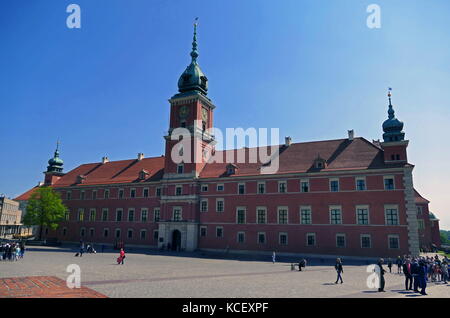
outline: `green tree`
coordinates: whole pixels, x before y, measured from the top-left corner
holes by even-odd
[[[450,240],[449,240],[446,232],[444,231],[442,231],[440,232],[441,244],[446,245],[450,245]]]
[[[42,230],[44,226],[55,229],[59,226],[59,222],[63,220],[67,209],[62,202],[60,195],[51,188],[47,187],[40,187],[31,196],[28,202],[26,209],[27,212],[24,218],[23,223],[28,226],[36,225],[40,226],[39,239],[42,239]]]

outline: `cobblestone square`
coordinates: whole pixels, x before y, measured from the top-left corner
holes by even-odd
[[[116,265],[117,252],[111,250],[95,254],[85,254],[81,257],[74,257],[76,249],[68,247],[29,247],[24,258],[16,262],[0,261],[0,297],[9,297],[5,292],[5,284],[12,282],[4,279],[35,276],[46,277],[56,277],[59,285],[71,274],[65,271],[70,264],[79,264],[81,271],[81,281],[82,289],[76,297],[121,297],[182,298],[208,298],[212,297],[225,298],[304,298],[308,297],[315,298],[391,297],[410,298],[450,297],[450,285],[429,282],[427,290],[428,296],[422,296],[404,290],[404,275],[386,273],[386,293],[381,293],[367,287],[367,263],[361,264],[344,260],[344,284],[334,284],[336,277],[332,260],[308,259],[308,265],[305,271],[291,271],[290,260],[281,258],[274,265],[271,261],[271,257],[259,257],[242,256],[238,257],[217,255],[213,257],[199,253],[165,253],[146,251],[127,253],[124,265]],[[47,295],[41,292],[36,294],[18,293],[16,297],[65,297],[49,291]],[[84,287],[93,291],[90,295],[87,291],[82,292]]]

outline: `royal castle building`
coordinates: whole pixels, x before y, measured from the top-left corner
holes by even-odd
[[[413,167],[407,156],[408,141],[403,130],[404,124],[396,118],[389,93],[388,119],[382,124],[383,141],[370,141],[361,137],[355,137],[352,130],[342,139],[295,143],[288,136],[284,144],[274,147],[279,169],[271,173],[261,173],[269,162],[248,160],[252,151],[261,149],[248,148],[220,151],[215,149],[215,137],[212,133],[215,106],[207,94],[209,81],[198,65],[197,36],[195,26],[191,62],[178,80],[178,93],[170,98],[170,114],[168,130],[165,140],[165,155],[146,159],[142,153],[130,160],[110,161],[105,156],[101,162],[83,164],[64,174],[58,148],[47,168],[43,185],[50,186],[60,193],[68,211],[57,230],[44,229],[45,236],[65,242],[78,242],[82,239],[87,242],[113,245],[122,242],[127,246],[131,245],[189,251],[204,250],[251,252],[353,256],[390,257],[407,254],[417,255],[421,249],[430,249],[434,244],[439,246],[439,222],[428,209],[429,202],[416,191],[413,181]],[[189,132],[182,137],[184,144],[201,151],[189,155],[192,160],[174,162],[173,153],[180,154],[187,149],[180,147],[180,140],[171,137],[177,128],[183,128]],[[223,158],[230,154],[247,160],[239,161],[208,162],[208,155]],[[35,187],[16,198],[24,207]]]

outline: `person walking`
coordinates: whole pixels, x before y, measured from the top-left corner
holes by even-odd
[[[382,265],[384,262],[384,261],[381,257],[378,262],[377,264],[379,268],[379,275],[380,285],[378,291],[379,292],[385,292],[384,288],[385,286],[385,280],[384,275],[386,271],[384,270]]]
[[[124,249],[122,248],[121,247],[119,256],[118,260],[118,264],[122,264],[122,265],[124,264],[124,260],[126,256],[125,255]]]
[[[389,272],[392,273],[392,269],[393,263],[390,257],[388,260],[388,261],[387,265],[389,269]]]
[[[413,279],[413,283],[414,287],[413,291],[415,292],[419,292],[418,288],[419,286],[419,279],[418,277],[420,269],[417,260],[414,258],[411,265],[411,272]]]
[[[276,258],[276,254],[274,250],[273,252],[272,256],[272,260],[273,264],[275,264]]]
[[[398,256],[396,262],[398,269],[397,273],[400,274],[402,273],[402,269],[403,261],[400,256]]]
[[[419,286],[421,289],[420,294],[423,295],[427,295],[426,292],[427,283],[426,282],[427,268],[425,263],[422,259],[419,263],[419,271],[418,275],[419,281]]]
[[[448,263],[446,259],[445,258],[442,262],[442,269],[441,267],[442,275],[442,279],[445,285],[446,284],[447,284],[449,277],[448,267]]]
[[[335,269],[337,273],[337,279],[335,283],[336,284],[338,284],[339,279],[340,280],[342,285],[343,281],[342,277],[343,269],[342,262],[340,258],[337,258],[336,260]]]
[[[403,272],[405,276],[405,289],[408,290],[412,290],[412,286],[413,280],[411,270],[411,263],[409,259],[407,259],[406,258],[405,263],[403,266]]]

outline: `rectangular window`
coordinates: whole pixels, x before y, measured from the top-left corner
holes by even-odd
[[[120,229],[116,229],[115,231],[115,235],[116,239],[119,239],[121,236],[121,230]]]
[[[265,183],[261,182],[259,182],[257,186],[258,186],[258,194],[264,194],[265,192]]]
[[[159,197],[161,196],[161,189],[162,188],[158,187],[156,189],[156,196]]]
[[[96,219],[96,210],[94,209],[92,209],[90,210],[89,221],[94,222]]]
[[[311,208],[307,207],[301,207],[300,210],[300,216],[301,224],[312,224],[312,215]]]
[[[103,237],[106,237],[104,238],[108,237],[109,233],[109,229],[105,228],[103,231]]]
[[[301,180],[300,186],[301,188],[301,192],[305,193],[309,192],[310,189],[309,184],[309,180]]]
[[[216,237],[219,238],[223,238],[223,227],[216,227]]]
[[[108,221],[108,210],[109,209],[106,208],[102,209],[102,221]]]
[[[239,185],[238,183],[238,194],[245,194],[245,185],[244,183],[240,183]]]
[[[141,222],[147,222],[148,218],[148,209],[144,208],[146,209],[142,208],[141,211]]]
[[[201,226],[200,229],[200,236],[202,237],[206,237],[207,235],[207,227],[205,226]]]
[[[357,224],[362,225],[368,225],[369,223],[369,211],[367,207],[357,207],[356,211],[357,215]]]
[[[146,239],[146,235],[147,231],[145,230],[141,230],[140,233],[140,237],[143,241],[144,240]]]
[[[160,220],[160,208],[155,208],[154,211],[154,222],[159,222]]]
[[[278,184],[278,189],[279,193],[286,193],[287,191],[287,185],[286,181],[279,181]]]
[[[245,241],[245,232],[238,232],[237,235],[237,242],[240,243],[244,243]]]
[[[422,219],[418,219],[418,228],[419,230],[423,230],[425,227],[424,220]]]
[[[177,196],[181,196],[182,194],[182,190],[183,190],[182,186],[176,186],[175,191],[175,195]]]
[[[389,237],[388,235],[389,248],[392,249],[399,249],[399,236],[395,235],[390,235]]]
[[[307,236],[307,244],[305,245],[310,246],[315,246],[316,244],[316,237],[315,233],[308,233]]]
[[[208,199],[203,199],[201,202],[201,212],[207,212],[208,210]]]
[[[181,221],[182,219],[182,213],[181,208],[180,208],[176,207],[178,208],[173,208],[173,216],[172,220],[175,221]]]
[[[118,194],[118,198],[121,199],[124,197],[124,190],[123,189],[119,189]]]
[[[385,190],[391,190],[395,189],[394,184],[394,178],[392,177],[385,177],[384,180],[384,186]]]
[[[123,210],[121,209],[117,209],[116,212],[116,221],[118,222],[122,221]]]
[[[159,237],[159,232],[158,230],[154,230],[153,233],[153,237],[154,241],[158,241]]]
[[[224,200],[222,199],[216,199],[216,211],[219,212],[224,212]]]
[[[288,209],[285,207],[279,207],[278,210],[278,224],[288,224]]]
[[[336,235],[336,246],[340,248],[344,248],[346,245],[346,239],[345,234],[340,234]]]
[[[85,191],[81,191],[80,194],[80,199],[83,200],[85,199]]]
[[[136,196],[136,189],[131,189],[130,192],[130,196],[131,198],[135,198]]]
[[[386,207],[385,210],[386,224],[389,225],[399,225],[398,213],[398,209],[396,208],[390,207]]]
[[[369,235],[361,235],[361,248],[371,248],[371,236]]]
[[[69,221],[70,217],[70,212],[68,209],[65,213],[65,215],[64,219],[67,221]]]
[[[66,200],[71,200],[71,193],[69,190],[66,194]]]
[[[135,210],[133,209],[129,209],[128,212],[128,222],[134,222],[134,218]]]
[[[366,182],[365,178],[357,178],[356,181],[356,190],[359,191],[365,191],[366,189]]]
[[[145,198],[149,197],[149,189],[148,188],[144,188],[143,191],[143,197]]]
[[[266,234],[263,232],[259,232],[257,235],[257,243],[260,244],[265,244],[266,242]]]
[[[282,245],[288,245],[288,234],[286,233],[279,233],[279,244]]]
[[[97,190],[93,190],[92,195],[92,199],[95,200],[97,199]]]
[[[267,215],[266,208],[257,208],[257,223],[260,224],[266,224],[267,222]]]
[[[330,207],[330,223],[333,224],[342,224],[342,217],[341,208],[339,207]]]
[[[217,191],[224,191],[224,184],[218,184],[217,187]]]
[[[90,233],[90,237],[94,237],[95,230],[93,229],[95,228],[90,228],[89,233]]]
[[[79,209],[78,214],[78,221],[84,221],[84,209]]]
[[[184,172],[184,165],[182,164],[178,164],[177,167],[177,173],[179,174],[183,174]]]
[[[201,188],[202,193],[203,192],[207,192],[208,190],[208,185],[202,185]]]
[[[237,224],[245,224],[246,222],[246,212],[245,208],[237,208],[237,217],[236,215]]]
[[[132,239],[133,237],[133,230],[128,230],[127,233],[128,231],[127,235],[128,239]]]
[[[110,191],[107,189],[105,190],[104,191],[104,199],[108,199],[110,195]]]
[[[331,179],[330,182],[330,191],[333,192],[338,192],[339,190],[339,180],[337,179]]]
[[[417,215],[422,215],[423,213],[423,208],[421,206],[417,206]]]

